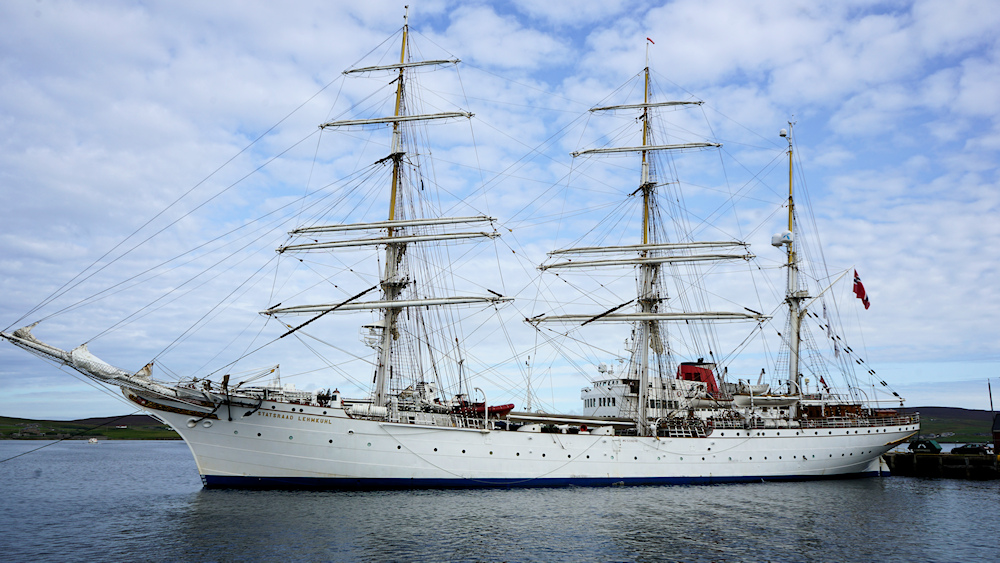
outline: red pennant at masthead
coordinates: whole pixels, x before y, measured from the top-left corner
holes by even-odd
[[[655,43],[651,38],[647,37],[647,41],[648,41],[653,44],[655,44]]]
[[[870,302],[867,295],[863,285],[858,274],[856,270],[854,272],[854,282],[853,291],[857,298],[861,299],[864,306],[866,310],[870,307]]]

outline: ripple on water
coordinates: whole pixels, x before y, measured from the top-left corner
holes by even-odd
[[[1000,496],[998,483],[896,478],[839,481],[690,486],[437,491],[313,492],[203,490],[187,447],[181,442],[103,442],[96,447],[80,442],[63,442],[0,465],[0,561],[53,561],[387,561],[942,561],[994,559],[1000,525],[994,515]],[[0,442],[0,459],[39,446],[39,442]]]

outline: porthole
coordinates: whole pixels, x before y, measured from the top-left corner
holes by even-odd
[[[705,459],[705,457],[700,458],[702,459],[703,462]]]
[[[464,453],[465,455],[466,451],[464,448],[462,451],[463,455]]]
[[[397,450],[400,450],[401,449],[401,445],[397,445]]]
[[[273,404],[271,407],[272,410],[276,408]]]
[[[293,440],[293,436],[289,436],[289,440]]]
[[[261,435],[261,433],[257,433],[257,436],[260,437]]]
[[[491,451],[490,450],[489,455],[493,455],[493,451]]]
[[[588,455],[587,454],[586,459],[589,459],[591,457]]]
[[[545,457],[547,455],[544,453],[543,452],[542,457]]]
[[[567,457],[569,459],[571,459],[571,455],[568,454]]]
[[[516,456],[519,456],[521,454],[518,452],[517,451]]]
[[[371,442],[368,442],[367,445],[367,447],[371,447],[372,443],[371,445]]]
[[[637,460],[638,459],[636,455],[634,458],[634,460]]]
[[[436,452],[438,451],[438,448],[434,448],[433,451]]]
[[[238,431],[234,430],[234,435],[238,435]]]
[[[331,438],[329,441],[330,445],[331,443],[332,445],[333,441]]]
[[[326,415],[327,413],[327,411],[323,411],[323,414]]]

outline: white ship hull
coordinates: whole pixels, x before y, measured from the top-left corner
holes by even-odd
[[[343,409],[264,402],[258,410],[236,407],[218,409],[218,420],[156,409],[150,412],[176,429],[192,451],[205,487],[358,489],[458,487],[523,487],[583,485],[714,483],[771,480],[801,480],[878,475],[879,456],[917,431],[918,424],[841,428],[717,429],[707,438],[665,438],[579,434],[559,434],[455,428],[351,419]]]

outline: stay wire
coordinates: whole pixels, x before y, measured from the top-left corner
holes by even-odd
[[[81,283],[89,279],[131,253],[144,244],[195,211],[234,187],[238,182],[229,185],[211,197],[166,226],[130,248],[88,275],[84,276],[87,271],[93,268],[161,216],[174,207],[195,190],[200,187],[243,154],[318,96],[334,83],[343,77],[339,76],[321,88],[218,167],[207,176],[186,191],[166,207],[149,219],[125,238],[110,249],[75,276],[58,288],[41,302],[23,315],[7,329],[22,322],[28,317]]]

